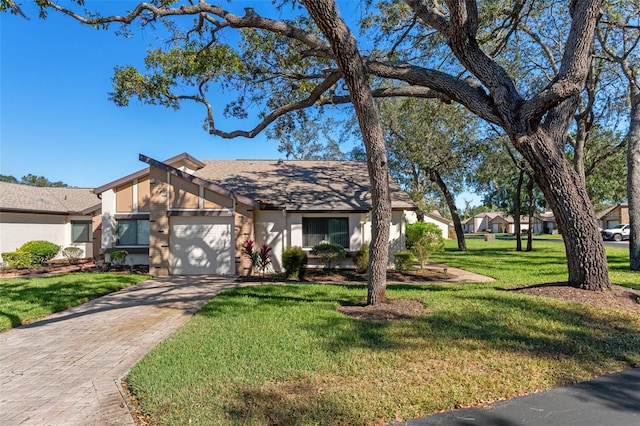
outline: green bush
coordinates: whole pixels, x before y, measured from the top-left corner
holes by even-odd
[[[111,264],[115,266],[120,266],[124,265],[128,255],[128,252],[125,250],[117,250],[112,252],[109,256]]]
[[[401,272],[405,272],[412,269],[415,258],[412,252],[406,251],[398,252],[394,253],[394,261],[395,269]]]
[[[308,262],[308,257],[306,252],[300,247],[295,246],[293,247],[289,247],[285,249],[282,256],[283,264],[287,278],[301,280],[304,278],[305,268]]]
[[[2,257],[3,261],[7,268],[24,269],[31,268],[29,267],[33,266],[31,261],[32,259],[29,253],[18,251],[13,252],[6,252],[2,253]]]
[[[83,254],[83,250],[77,247],[66,247],[68,248],[64,248],[61,252],[61,255],[67,259],[72,264],[77,264],[80,258]]]
[[[444,242],[441,229],[436,225],[432,223],[421,222],[417,222],[413,224],[407,224],[406,231],[406,245],[420,263],[421,270],[423,269],[428,261],[429,256],[434,252],[441,251],[444,249]]]
[[[34,241],[30,241],[22,245],[17,251],[28,253],[31,257],[31,265],[39,265],[47,262],[55,257],[60,252],[60,246],[48,241],[40,240],[36,240]]]
[[[353,259],[354,263],[356,267],[356,271],[359,273],[364,273],[368,271],[369,267],[369,247],[367,244],[363,244],[359,250],[355,252]]]
[[[332,269],[336,263],[342,260],[346,257],[346,252],[345,248],[338,244],[330,243],[322,243],[313,247],[311,253],[320,257],[321,261],[326,269]]]

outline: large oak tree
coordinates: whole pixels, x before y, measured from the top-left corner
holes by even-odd
[[[381,2],[378,8],[412,14],[411,24],[390,47],[393,54],[402,47],[404,35],[415,30],[421,34],[413,40],[423,40],[423,48],[398,60],[391,54],[383,56],[371,46],[366,46],[372,54],[364,54],[357,48],[356,41],[331,0],[304,1],[309,14],[300,13],[290,20],[266,18],[249,8],[241,16],[206,2],[157,1],[139,4],[131,11],[118,16],[101,16],[97,13],[83,14],[45,0],[37,0],[44,11],[52,9],[94,26],[122,23],[124,32],[135,20],[147,25],[163,22],[173,34],[173,44],[166,49],[151,51],[146,61],[149,70],[145,75],[132,67],[121,67],[116,74],[113,99],[123,106],[134,96],[148,103],[177,107],[183,101],[194,101],[206,106],[209,133],[223,137],[254,136],[283,114],[320,104],[352,102],[363,132],[372,184],[374,233],[370,287],[384,289],[382,269],[386,267],[389,208],[384,145],[372,97],[395,96],[429,97],[460,103],[477,116],[501,128],[532,169],[536,182],[550,204],[565,242],[570,285],[595,291],[610,287],[606,259],[594,211],[582,179],[564,155],[565,139],[589,72],[595,31],[601,11],[599,0],[572,0],[565,12],[570,29],[563,45],[560,66],[546,85],[524,91],[517,78],[482,48],[478,29],[487,23],[487,18],[480,19],[479,7],[492,9],[496,21],[515,22],[526,12],[523,1],[504,11],[495,7],[495,2],[468,0]],[[248,100],[261,101],[265,109],[258,124],[250,130],[225,131],[218,128],[214,119],[217,108],[208,98],[208,91],[215,84],[234,87],[245,94],[225,109],[227,113],[245,115],[244,105]],[[224,42],[221,32],[233,28],[241,30],[242,40]],[[184,28],[184,16],[193,16],[193,24]],[[379,296],[369,296],[370,304],[385,297],[382,291]],[[441,42],[434,49],[432,34]],[[3,0],[3,6],[11,8],[14,3]],[[438,65],[445,62],[453,65],[451,69]],[[373,22],[381,27],[388,23]]]

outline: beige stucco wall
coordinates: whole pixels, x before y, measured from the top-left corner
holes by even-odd
[[[433,218],[425,214],[423,221],[428,223],[432,223],[438,226],[441,231],[442,231],[442,235],[444,239],[449,239],[449,225]],[[405,211],[404,214],[406,223],[414,223],[418,220],[415,211]]]
[[[311,247],[303,247],[302,224],[302,217],[345,217],[349,219],[349,252],[355,252],[364,244],[371,244],[371,228],[370,215],[365,213],[310,213],[271,211],[259,211],[255,212],[256,243],[260,245],[267,244],[274,249],[272,259],[274,270],[278,272],[282,271],[282,252],[287,247],[298,246],[309,252]],[[405,220],[403,211],[393,211],[389,242],[390,258],[389,266],[393,264],[393,253],[404,250],[404,234]],[[352,259],[348,258],[338,266],[347,267],[353,267]],[[312,260],[309,265],[313,265]]]
[[[64,248],[73,246],[80,248],[83,252],[83,257],[89,258],[94,257],[93,242],[81,243],[71,243],[71,221],[92,221],[92,216],[74,215],[60,215],[6,212],[0,214],[0,253],[14,251],[27,242],[37,240],[43,240],[51,242]]]

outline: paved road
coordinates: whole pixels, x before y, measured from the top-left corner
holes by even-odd
[[[453,426],[490,425],[501,426],[518,425],[541,426],[546,425],[569,426],[640,426],[640,367],[615,374],[604,376],[597,379],[570,387],[563,387],[502,402],[486,408],[473,408],[451,411],[408,421],[397,425],[408,426],[433,426],[442,425]]]
[[[231,279],[204,277],[172,277],[148,281],[51,316],[32,324],[0,333],[0,426],[25,425],[134,425],[119,388],[119,381],[139,359],[173,332],[210,299],[224,289],[240,286]]]

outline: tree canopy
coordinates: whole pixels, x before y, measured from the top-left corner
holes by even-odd
[[[435,98],[447,103],[456,102],[484,121],[499,127],[529,166],[535,180],[553,210],[566,244],[570,284],[581,288],[600,289],[609,287],[606,260],[594,212],[582,175],[566,157],[567,136],[592,69],[591,62],[596,29],[601,13],[601,0],[561,2],[525,0],[516,2],[451,0],[428,2],[419,0],[364,2],[360,22],[345,21],[332,0],[288,2],[260,13],[250,7],[239,13],[233,1],[227,4],[230,10],[205,2],[156,1],[140,4],[122,15],[102,16],[99,10],[86,12],[72,2],[63,5],[45,0],[37,0],[44,14],[54,10],[94,27],[121,24],[120,33],[131,33],[133,21],[158,28],[171,40],[164,46],[150,51],[146,59],[146,71],[125,64],[116,70],[112,100],[123,107],[134,97],[145,103],[177,108],[185,101],[196,102],[204,106],[206,127],[211,134],[226,138],[241,136],[253,137],[283,115],[310,107],[351,102],[358,118],[366,149],[374,201],[374,225],[379,225],[380,235],[373,236],[384,240],[388,228],[385,183],[387,161],[376,109],[370,99],[384,97]],[[224,130],[217,127],[216,114],[247,118],[250,106],[257,106],[258,123],[245,130]],[[221,89],[233,92],[234,101],[220,106],[216,95]],[[19,12],[14,2],[2,0],[3,8]],[[360,40],[349,29],[360,26]],[[372,255],[372,265],[387,258]],[[541,67],[542,58],[553,66]]]

